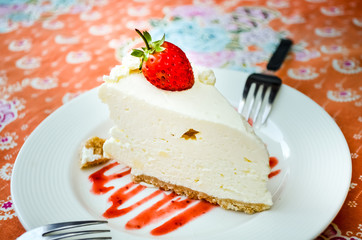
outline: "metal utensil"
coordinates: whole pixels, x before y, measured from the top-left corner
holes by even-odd
[[[292,45],[292,41],[289,39],[281,39],[280,43],[276,50],[273,54],[267,66],[267,70],[263,73],[255,73],[250,75],[247,80],[245,84],[243,92],[238,108],[238,112],[244,116],[247,120],[255,126],[260,126],[265,123],[269,115],[274,101],[277,94],[282,83],[282,80],[278,77],[274,75],[274,72],[278,70],[282,64],[289,50]]]
[[[107,237],[95,236],[91,237],[87,236],[87,238],[74,238],[74,237],[92,234],[97,234],[101,233],[110,232],[110,230],[100,229],[102,230],[96,229],[86,230],[84,229],[80,231],[64,231],[70,229],[102,224],[109,223],[106,221],[88,220],[90,221],[77,221],[56,223],[43,226],[33,229],[25,233],[16,239],[19,240],[45,240],[45,239],[49,240],[68,239],[68,238],[75,239],[86,239],[90,240],[103,239],[112,239],[112,237]]]

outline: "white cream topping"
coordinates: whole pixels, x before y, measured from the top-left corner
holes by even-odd
[[[111,69],[110,75],[109,76],[105,75],[103,76],[103,80],[106,82],[117,82],[122,78],[129,76],[133,70],[137,70],[139,68],[140,64],[140,58],[132,56],[133,55],[126,55],[122,60],[122,65],[117,65]]]
[[[130,71],[133,70],[139,69],[140,63],[141,63],[141,59],[137,57],[135,57],[129,54],[127,54],[122,60],[122,65],[129,69]]]
[[[196,79],[202,83],[209,85],[215,85],[216,81],[216,78],[214,73],[212,70],[205,67],[197,66],[192,66],[193,68],[195,79]]]
[[[124,78],[128,76],[134,72],[132,71],[139,69],[140,63],[141,63],[140,58],[127,54],[122,60],[122,65],[117,65],[111,69],[110,76],[104,75],[102,79],[106,82],[117,82],[122,78]],[[214,72],[210,69],[205,67],[199,66],[197,66],[197,67],[193,65],[192,67],[194,74],[195,81],[198,81],[204,84],[211,85],[215,85],[216,79]]]
[[[82,149],[81,164],[84,164],[89,162],[93,162],[101,158],[102,158],[102,156],[98,154],[94,154],[93,152],[93,148],[86,148],[85,145]]]

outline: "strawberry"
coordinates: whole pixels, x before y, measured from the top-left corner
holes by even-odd
[[[142,34],[137,28],[136,31],[142,38],[146,45],[146,47],[142,47],[142,50],[138,49],[133,49],[132,56],[139,57],[142,59],[140,66],[140,70],[142,70],[143,74],[148,81],[155,86],[161,89],[172,91],[180,91],[188,89],[192,87],[194,83],[194,76],[191,65],[184,52],[177,46],[169,42],[165,41],[165,34],[161,40],[152,42],[151,35],[145,30]]]

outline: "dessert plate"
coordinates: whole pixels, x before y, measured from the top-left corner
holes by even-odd
[[[153,204],[151,200],[120,217],[110,218],[109,225],[113,239],[232,239],[241,238],[245,239],[312,239],[325,229],[337,214],[344,201],[349,188],[351,175],[351,158],[345,138],[332,118],[317,104],[301,93],[283,84],[278,95],[273,109],[266,125],[257,130],[257,134],[263,139],[275,161],[272,171],[276,174],[269,181],[268,186],[273,195],[274,206],[268,211],[252,215],[225,210],[216,207],[179,228],[164,235],[156,236],[149,233],[173,216],[168,215],[162,219],[157,219],[139,230],[125,228],[127,222],[139,215],[141,211]],[[29,137],[19,153],[14,166],[11,184],[12,197],[18,217],[27,230],[47,223],[74,220],[101,219],[103,214],[111,204],[108,199],[113,192],[131,180],[129,175],[110,183],[116,187],[106,194],[96,195],[91,192],[92,184],[87,177],[104,166],[83,170],[79,169],[79,152],[81,143],[90,136],[107,137],[109,128],[112,124],[108,119],[108,108],[98,100],[96,88],[80,96],[61,107],[41,123]],[[217,80],[216,86],[233,105],[237,106],[247,74],[228,70],[215,69]],[[136,196],[125,203],[126,207],[136,203],[141,198]],[[148,188],[140,194],[149,194],[157,190]]]

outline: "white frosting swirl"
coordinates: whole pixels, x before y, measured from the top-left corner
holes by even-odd
[[[122,65],[117,65],[111,69],[110,76],[104,75],[102,79],[106,82],[117,82],[122,78],[129,76],[129,75],[134,73],[135,72],[133,71],[138,69],[140,65],[140,58],[127,54],[122,60]],[[214,72],[210,69],[205,67],[197,66],[192,66],[194,73],[195,80],[207,85],[215,85],[216,79]]]

